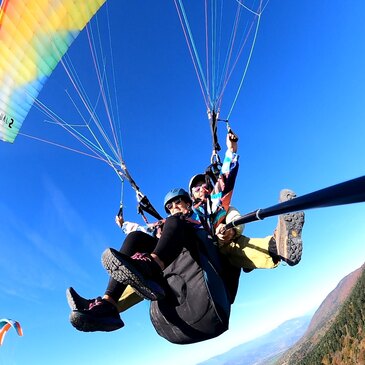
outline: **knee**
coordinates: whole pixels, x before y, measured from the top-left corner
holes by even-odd
[[[153,238],[146,233],[141,231],[134,231],[130,233],[129,233],[125,239],[119,251],[122,253],[130,255],[134,254],[137,251],[143,248],[144,248],[144,243],[153,239]]]
[[[126,237],[125,241],[132,240],[139,240],[144,238],[144,237],[148,234],[142,231],[132,231],[134,232],[130,232]]]
[[[164,229],[168,228],[169,229],[174,229],[182,227],[184,227],[186,223],[186,221],[179,216],[170,216],[166,218],[163,230]]]

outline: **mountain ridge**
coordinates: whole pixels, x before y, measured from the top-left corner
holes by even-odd
[[[305,362],[306,358],[316,349],[326,336],[335,336],[336,330],[336,322],[346,325],[347,312],[343,313],[345,305],[354,295],[360,303],[356,307],[357,312],[361,311],[361,307],[365,308],[365,262],[361,267],[350,273],[340,280],[336,287],[329,293],[315,312],[313,316],[309,315],[288,320],[266,334],[237,346],[225,353],[199,363],[199,365],[313,365],[317,362]],[[364,315],[363,329],[364,333],[363,338],[357,339],[359,347],[364,348],[364,359],[362,363],[361,356],[357,356],[358,363],[325,362],[326,365],[365,365],[365,312]],[[329,353],[326,359],[340,359],[344,357],[340,353],[336,355]],[[341,326],[337,332],[344,333],[343,338],[345,342],[350,340]],[[356,324],[352,324],[352,331],[356,331]]]
[[[365,263],[361,267],[344,277],[330,294],[324,300],[314,315],[306,332],[298,342],[275,362],[271,363],[277,365],[311,365],[317,363],[335,365],[365,365]]]

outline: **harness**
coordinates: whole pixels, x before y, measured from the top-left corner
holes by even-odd
[[[124,163],[122,163],[120,168],[124,171],[118,170],[118,174],[123,178],[127,179],[131,186],[136,192],[137,206],[137,213],[141,215],[146,224],[148,224],[148,221],[144,213],[145,212],[152,216],[158,220],[162,220],[162,217],[153,206],[147,197],[147,196],[142,193],[139,187],[131,176]],[[121,199],[120,207],[118,212],[118,216],[123,217],[123,208],[122,197]],[[123,196],[123,191],[122,194]]]
[[[151,321],[157,333],[172,343],[181,344],[190,344],[210,339],[218,336],[228,329],[231,304],[231,299],[221,275],[222,271],[217,247],[212,244],[207,232],[203,229],[196,230],[196,242],[190,249],[184,248],[178,257],[164,271],[166,297],[159,301],[152,301],[150,305],[150,315]],[[199,223],[193,220],[189,221],[193,223]]]

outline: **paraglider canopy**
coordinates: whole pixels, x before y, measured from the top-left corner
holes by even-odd
[[[109,25],[108,13],[106,0],[61,0],[57,1],[49,0],[42,1],[32,0],[2,0],[0,4],[0,48],[5,55],[0,60],[0,141],[13,143],[19,134],[24,136],[91,157],[98,159],[108,164],[115,172],[122,183],[127,180],[135,191],[138,202],[138,210],[146,221],[143,211],[158,219],[162,218],[133,180],[123,160],[117,98],[112,96],[111,88],[116,90],[110,34],[107,45],[100,41],[98,16],[104,9],[105,23]],[[65,91],[77,113],[76,123],[69,123],[38,98],[43,87],[58,65],[62,66],[75,92]],[[84,29],[87,36],[92,61],[99,90],[96,100],[87,92],[68,55],[69,48]],[[51,128],[41,128],[47,131],[43,137],[29,135],[21,130],[24,121],[33,105],[47,116],[46,124],[60,127],[64,132],[68,132],[81,147],[81,151],[75,147],[47,138]],[[99,117],[99,112],[104,107],[104,117]],[[96,29],[95,34],[91,26],[94,20]],[[106,59],[111,70],[107,73]],[[121,202],[119,214],[121,214],[123,204]],[[90,82],[90,72],[86,81]]]
[[[23,332],[20,323],[14,320],[5,318],[0,320],[0,346],[2,345],[6,334],[11,328],[14,328],[18,334],[19,336],[23,336]]]
[[[43,6],[32,0],[16,1],[5,0],[1,5],[0,14],[0,48],[6,57],[2,57],[0,71],[0,140],[13,142],[17,135],[28,112],[38,95],[45,82],[69,47],[80,32],[105,1],[106,0],[80,1],[61,1],[57,2],[49,1],[42,2]],[[19,26],[19,19],[22,19],[21,26]]]

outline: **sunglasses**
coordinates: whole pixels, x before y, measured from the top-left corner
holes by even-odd
[[[171,209],[173,206],[173,204],[180,204],[183,200],[180,198],[178,198],[172,201],[167,204],[166,203],[166,207],[168,210],[172,210]]]
[[[196,192],[202,190],[200,189],[205,189],[207,188],[207,184],[205,183],[201,184],[200,184],[196,186],[192,187],[192,192]]]

